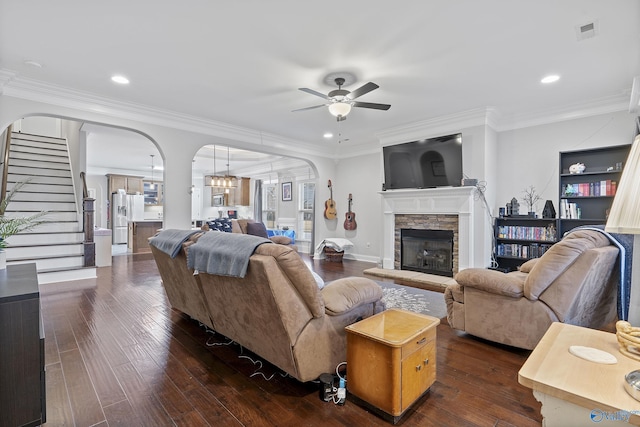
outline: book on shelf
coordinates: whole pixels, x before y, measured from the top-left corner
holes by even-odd
[[[598,181],[585,183],[565,184],[562,188],[562,193],[563,197],[588,197],[611,196],[615,196],[617,188],[617,181],[609,180]]]
[[[497,237],[502,239],[525,240],[548,241],[556,241],[556,230],[554,224],[550,224],[545,227],[541,226],[525,226],[515,225],[517,226],[502,225],[498,226],[498,232]]]
[[[565,199],[561,199],[560,204],[560,215],[561,219],[581,219],[581,211],[577,204],[578,203],[569,202]]]

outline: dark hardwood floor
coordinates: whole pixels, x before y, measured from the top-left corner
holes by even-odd
[[[254,373],[256,367],[249,359],[237,357],[242,350],[236,345],[206,345],[226,343],[224,338],[207,332],[195,322],[169,308],[154,261],[150,255],[115,256],[113,266],[98,269],[98,279],[76,282],[85,289],[56,293],[44,293],[41,298],[46,340],[47,426],[375,426],[391,425],[348,400],[343,407],[319,400],[316,384],[299,382],[281,375],[267,363],[262,370],[265,375],[277,374],[269,381]],[[399,426],[537,426],[541,424],[540,405],[533,397],[531,391],[517,384],[517,373],[528,356],[528,352],[490,343],[453,331],[443,319],[437,330],[437,380],[431,388],[404,417]],[[347,260],[342,263],[306,259],[325,280],[351,275],[359,275],[373,264]]]

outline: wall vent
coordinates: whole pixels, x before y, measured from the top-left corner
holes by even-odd
[[[595,37],[598,33],[598,24],[596,20],[574,27],[576,28],[577,40],[579,41]]]

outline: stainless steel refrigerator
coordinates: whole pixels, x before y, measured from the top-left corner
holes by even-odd
[[[112,238],[113,244],[127,244],[127,235],[128,231],[127,224],[127,196],[124,190],[121,189],[117,192],[112,194]]]

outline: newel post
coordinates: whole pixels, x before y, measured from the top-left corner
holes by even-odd
[[[95,199],[86,196],[83,200],[83,218],[84,240],[84,267],[95,267],[95,253],[94,230]]]

